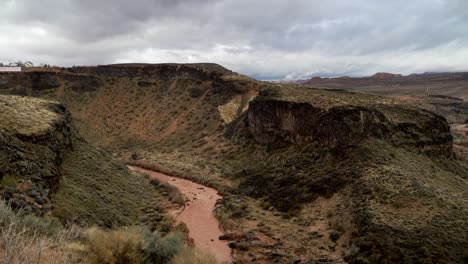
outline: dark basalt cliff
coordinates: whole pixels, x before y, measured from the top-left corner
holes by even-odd
[[[428,111],[417,109],[398,109],[399,106],[365,106],[358,104],[350,104],[326,107],[310,102],[296,102],[279,98],[265,98],[261,96],[255,100],[251,102],[247,115],[248,127],[257,141],[264,144],[283,145],[287,144],[304,145],[313,142],[318,142],[329,147],[341,149],[357,145],[364,140],[370,138],[385,139],[397,146],[414,148],[423,152],[447,156],[452,155],[452,139],[449,126],[444,118]],[[394,115],[397,110],[403,111],[405,115],[414,116],[414,118],[401,120]],[[391,109],[391,115],[386,114],[387,109]]]
[[[256,85],[256,81],[228,70],[220,65],[207,63],[191,64],[171,64],[127,64],[105,65],[84,67],[58,68],[49,68],[27,69],[23,72],[0,73],[0,93],[19,95],[37,96],[42,97],[44,93],[57,90],[61,87],[65,87],[77,92],[93,92],[106,85],[113,85],[123,79],[138,79],[137,86],[145,88],[159,86],[161,82],[169,82],[177,80],[190,82],[192,81],[213,83],[214,91],[216,93],[244,92]]]
[[[78,67],[68,68],[67,71],[73,73],[95,75],[99,76],[120,78],[125,77],[156,77],[170,80],[175,78],[182,79],[193,79],[210,80],[224,74],[230,74],[232,72],[219,65],[213,64],[171,64],[127,64],[105,65],[93,67]]]
[[[11,203],[13,208],[23,208],[26,212],[45,213],[51,208],[50,195],[58,189],[60,178],[60,169],[64,153],[72,149],[72,132],[70,115],[62,105],[39,99],[27,99],[20,97],[14,97],[0,96],[0,106],[2,121],[0,125],[0,182],[0,196]]]

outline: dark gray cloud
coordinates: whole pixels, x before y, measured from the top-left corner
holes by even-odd
[[[27,60],[60,65],[99,64],[134,61],[149,62],[196,62],[207,61],[219,63],[239,72],[262,78],[280,79],[285,78],[303,78],[315,75],[361,75],[384,71],[408,73],[426,71],[455,71],[468,70],[465,60],[468,54],[468,0],[400,0],[386,1],[364,0],[345,1],[295,0],[133,0],[0,0],[0,60]]]

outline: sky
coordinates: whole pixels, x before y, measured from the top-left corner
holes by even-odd
[[[25,61],[63,66],[105,64],[131,62],[161,63],[166,62],[188,63],[201,62],[214,62],[240,73],[262,80],[302,79],[318,76],[366,76],[376,72],[409,73],[452,71],[468,71],[468,0],[231,0],[16,0],[0,0],[0,62]]]

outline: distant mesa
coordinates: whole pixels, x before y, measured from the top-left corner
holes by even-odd
[[[316,76],[318,77],[314,77],[310,79],[310,81],[315,82],[319,82],[323,80],[323,78]]]
[[[400,74],[396,74],[381,72],[379,72],[371,76],[371,78],[382,79],[391,79],[401,77],[403,76]]]

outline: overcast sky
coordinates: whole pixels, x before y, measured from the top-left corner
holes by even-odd
[[[436,71],[468,71],[468,0],[265,0],[0,0],[0,61],[30,60],[36,63],[44,63],[64,66],[105,64],[124,62],[215,62],[235,71],[261,79],[294,79],[315,76],[337,76],[341,75],[360,76],[382,71],[407,74],[415,72]]]

